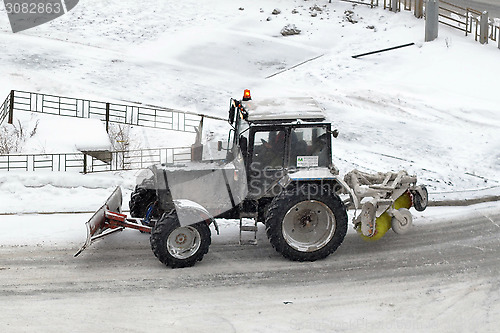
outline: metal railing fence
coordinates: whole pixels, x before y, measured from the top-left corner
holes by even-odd
[[[109,163],[104,162],[88,154],[82,153],[29,154],[20,154],[0,155],[0,171],[72,171],[86,173],[92,172],[132,170],[145,168],[153,164],[169,164],[186,162],[191,160],[191,147],[181,147],[179,148],[162,148],[111,152],[112,157]]]
[[[478,16],[482,15],[480,12],[470,8],[464,8],[448,2],[440,0],[439,22],[443,24],[456,29],[464,32],[466,36],[472,33],[475,26],[475,35],[478,36],[479,21]]]
[[[499,49],[500,47],[500,27],[499,25],[495,25],[493,21],[489,23],[490,27],[490,31],[489,38],[493,41],[495,41],[499,43]]]
[[[371,7],[372,8],[377,7],[379,4],[379,0],[342,0],[340,1],[347,2],[348,2],[356,4],[367,5]]]
[[[69,154],[18,154],[0,155],[0,171],[39,171],[43,170],[54,171],[83,171],[83,166],[84,154],[80,153],[71,153]]]
[[[439,0],[439,22],[445,25],[464,32],[466,36],[473,34],[476,41],[483,43],[487,42],[488,39],[499,42],[499,47],[500,49],[499,33],[500,27],[492,20],[488,20],[487,24],[488,28],[487,37],[481,40],[481,31],[480,27],[481,23],[482,12],[472,8],[458,6],[451,2],[444,0]],[[415,10],[415,16],[420,17],[424,14],[425,1],[421,0],[384,0],[384,9],[387,9],[395,11],[401,11],[403,9],[407,11]]]
[[[9,94],[6,98],[5,100],[0,107],[0,124],[4,121],[9,114],[10,104],[11,104],[10,102],[11,94]]]
[[[135,170],[146,168],[151,165],[180,163],[191,161],[191,147],[177,147],[175,148],[159,148],[111,152],[111,163],[106,163],[96,158],[89,156],[86,162],[84,173],[93,172],[112,171]]]
[[[9,118],[12,118],[12,113],[18,111],[25,111],[64,116],[84,118],[94,118],[106,122],[106,129],[110,123],[114,123],[157,128],[176,131],[195,133],[204,115],[202,115],[166,108],[157,108],[123,104],[105,102],[76,98],[22,91],[13,90],[7,100],[11,100],[12,105],[9,111],[6,106],[2,108],[0,115],[0,124],[5,118],[4,112],[11,113]]]
[[[210,118],[222,120],[222,118],[157,107],[148,107],[104,102],[23,91],[12,90],[0,107],[0,125],[7,117],[10,124],[12,121],[14,112],[19,111],[35,112],[61,116],[98,119],[106,122],[106,127],[108,131],[109,123],[113,123],[148,127],[192,133],[197,133],[198,129],[204,118]],[[88,153],[22,154],[0,155],[0,171],[22,170],[27,171],[38,171],[42,170],[57,171],[68,171],[75,170],[83,172],[113,171],[139,169],[155,164],[184,162],[191,159],[191,147],[178,147],[176,148],[159,148],[108,152],[109,156],[105,161]]]

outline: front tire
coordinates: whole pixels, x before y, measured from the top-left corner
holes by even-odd
[[[201,222],[191,225],[181,227],[175,212],[167,213],[159,220],[158,220],[153,228],[150,238],[151,247],[153,252],[158,259],[167,266],[174,268],[192,267],[197,261],[201,261],[208,250],[211,243],[211,233],[209,227],[206,222]]]
[[[316,184],[304,184],[299,187],[284,191],[275,198],[271,204],[266,217],[266,227],[267,235],[273,247],[286,258],[296,261],[313,261],[325,258],[336,250],[341,244],[346,234],[348,221],[345,207],[338,195],[330,191],[329,187]]]

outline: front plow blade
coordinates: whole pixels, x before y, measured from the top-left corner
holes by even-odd
[[[96,240],[104,237],[112,233],[123,230],[123,228],[114,228],[110,229],[106,223],[106,215],[110,212],[114,212],[121,213],[122,199],[122,195],[121,188],[118,186],[106,201],[94,214],[86,223],[87,233],[87,238],[85,242],[81,248],[74,256],[78,256],[82,252]]]

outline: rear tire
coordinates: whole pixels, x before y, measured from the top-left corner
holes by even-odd
[[[156,191],[152,189],[147,189],[143,187],[137,186],[131,196],[131,198],[129,202],[130,214],[132,217],[139,218],[143,218],[146,216],[147,210],[156,200]]]
[[[211,243],[211,233],[209,227],[206,222],[202,222],[187,226],[181,227],[175,211],[168,214],[164,214],[162,218],[158,220],[153,228],[150,238],[151,247],[153,252],[158,259],[167,266],[174,268],[192,267],[197,261],[201,261],[208,250]]]
[[[348,221],[345,207],[340,198],[326,186],[321,186],[317,184],[304,184],[299,187],[284,191],[272,201],[266,217],[266,227],[267,235],[273,247],[286,258],[296,261],[313,261],[325,258],[336,250],[341,244],[346,234]]]

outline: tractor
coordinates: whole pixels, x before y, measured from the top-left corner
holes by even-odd
[[[339,133],[326,118],[325,112],[314,99],[307,97],[294,97],[253,101],[249,90],[245,90],[242,100],[231,99],[228,120],[230,127],[227,143],[219,141],[217,147],[223,158],[216,160],[204,158],[205,148],[201,143],[199,130],[196,142],[191,149],[191,161],[182,163],[154,165],[142,172],[129,203],[131,218],[121,212],[121,189],[117,189],[87,223],[87,240],[76,256],[94,241],[114,232],[129,228],[149,233],[152,251],[161,262],[172,268],[188,267],[203,259],[211,243],[211,224],[219,234],[217,219],[230,219],[239,221],[241,245],[245,242],[241,234],[249,231],[252,236],[247,242],[253,244],[257,242],[258,223],[264,223],[271,245],[286,258],[296,261],[314,261],[327,257],[341,245],[347,232],[348,224],[347,209],[355,209],[353,226],[365,240],[378,240],[391,228],[399,235],[408,232],[412,224],[412,216],[408,209],[412,206],[421,211],[427,207],[428,196],[425,186],[416,184],[417,178],[403,171],[373,174],[369,174],[354,170],[342,177],[332,161],[332,141]]]

